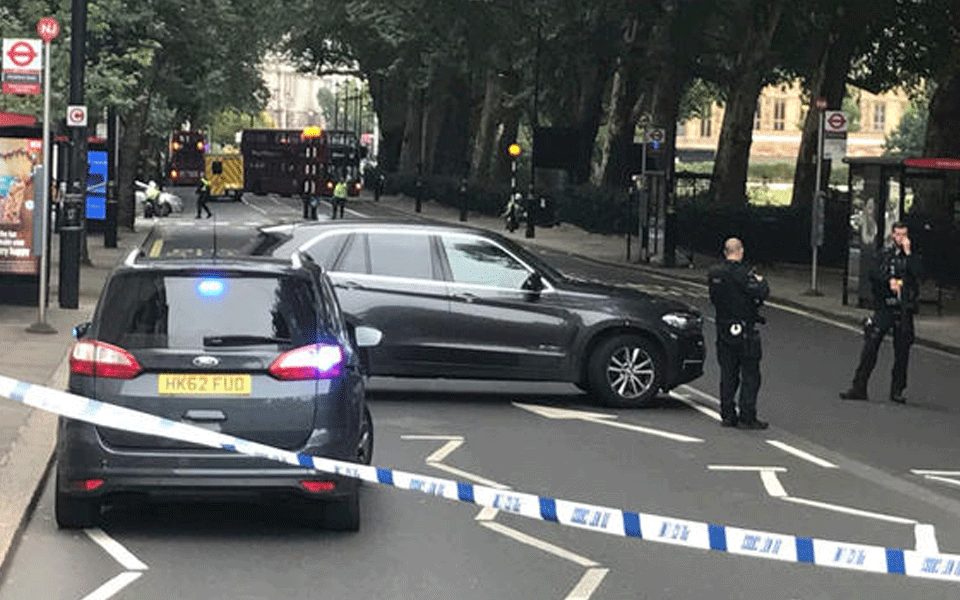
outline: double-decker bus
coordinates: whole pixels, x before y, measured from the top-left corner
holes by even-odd
[[[170,185],[196,185],[205,169],[205,135],[199,131],[191,131],[181,130],[171,133],[169,145],[169,157],[167,173]]]
[[[330,151],[326,133],[318,127],[310,127],[303,129],[244,129],[241,136],[241,154],[243,158],[243,190],[255,194],[273,193],[288,197],[295,196],[307,197],[321,195],[328,178],[327,173]]]
[[[329,172],[330,178],[324,189],[324,194],[331,197],[335,180],[342,179],[348,183],[348,193],[352,196],[358,195],[361,184],[360,164],[366,153],[366,148],[361,146],[360,139],[353,130],[327,130],[327,137],[330,148],[330,165]]]

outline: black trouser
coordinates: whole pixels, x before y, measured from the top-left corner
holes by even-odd
[[[756,402],[761,380],[760,370],[761,348],[759,333],[754,330],[743,331],[736,340],[718,331],[717,352],[718,360],[721,372],[720,385],[721,416],[724,420],[750,422],[757,418]],[[734,398],[739,387],[739,417]]]
[[[914,340],[914,331],[913,314],[907,311],[877,310],[865,325],[863,347],[853,383],[853,389],[865,396],[869,378],[877,362],[879,348],[887,332],[892,330],[894,357],[890,390],[891,396],[901,394],[907,385],[907,372],[910,347]]]
[[[200,191],[197,196],[197,210],[196,217],[200,218],[201,214],[201,210],[205,210],[208,217],[212,214],[207,204],[210,197],[209,192]]]
[[[340,219],[344,218],[346,199],[342,198],[333,197],[332,202],[332,219],[336,219],[339,213]]]

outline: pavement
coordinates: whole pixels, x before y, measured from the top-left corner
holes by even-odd
[[[138,223],[136,232],[120,230],[117,248],[105,248],[102,234],[91,234],[88,239],[89,260],[81,265],[79,309],[60,309],[57,289],[59,260],[58,237],[52,237],[50,305],[45,319],[57,332],[52,334],[27,333],[27,327],[39,319],[37,306],[0,305],[0,346],[8,349],[0,363],[0,374],[57,389],[65,389],[68,372],[67,356],[72,344],[72,327],[90,318],[107,275],[148,234],[149,226]],[[51,469],[56,433],[56,416],[0,399],[0,579],[23,527]],[[512,233],[506,232],[501,218],[469,213],[467,224],[494,230],[523,242],[551,250],[572,253],[596,261],[634,268],[647,274],[704,285],[707,270],[720,258],[694,254],[692,263],[682,268],[670,268],[636,260],[637,240],[633,240],[633,260],[627,260],[624,236],[592,234],[566,223],[549,228],[537,228],[533,239],[524,238],[524,226]],[[818,269],[818,288],[822,296],[807,295],[811,285],[810,266],[772,265],[762,273],[770,283],[773,302],[858,326],[869,312],[854,306],[844,306],[841,301],[841,272],[837,269]],[[935,309],[925,306],[916,320],[917,343],[960,355],[960,299],[955,290],[945,292],[942,316],[938,316]],[[416,215],[413,200],[402,196],[384,196],[376,204],[366,192],[359,198],[348,201],[347,210],[365,214],[413,215],[458,223],[460,210],[427,200]]]

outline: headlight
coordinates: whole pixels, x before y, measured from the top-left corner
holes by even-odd
[[[661,320],[670,327],[680,330],[697,328],[702,327],[703,320],[701,316],[692,313],[678,312],[663,314]]]

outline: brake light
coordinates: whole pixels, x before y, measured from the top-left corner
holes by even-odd
[[[333,188],[334,186],[334,185],[332,181],[327,181],[326,186],[328,188]]]
[[[335,483],[327,481],[309,481],[306,480],[300,481],[300,485],[307,491],[313,493],[329,492],[335,490]]]
[[[118,379],[130,379],[139,374],[142,368],[137,361],[128,351],[108,343],[92,340],[81,340],[75,344],[69,359],[71,373]]]
[[[342,350],[339,345],[323,344],[311,344],[287,352],[278,357],[271,365],[268,370],[276,379],[285,380],[329,379],[339,376],[343,355]]]
[[[177,170],[171,170],[171,178],[175,179],[178,178],[179,174]]]
[[[202,142],[197,142],[196,146],[197,150],[204,150],[204,143]]]
[[[71,488],[82,491],[93,491],[101,487],[104,483],[104,479],[88,479],[84,480],[76,480],[71,482]]]

